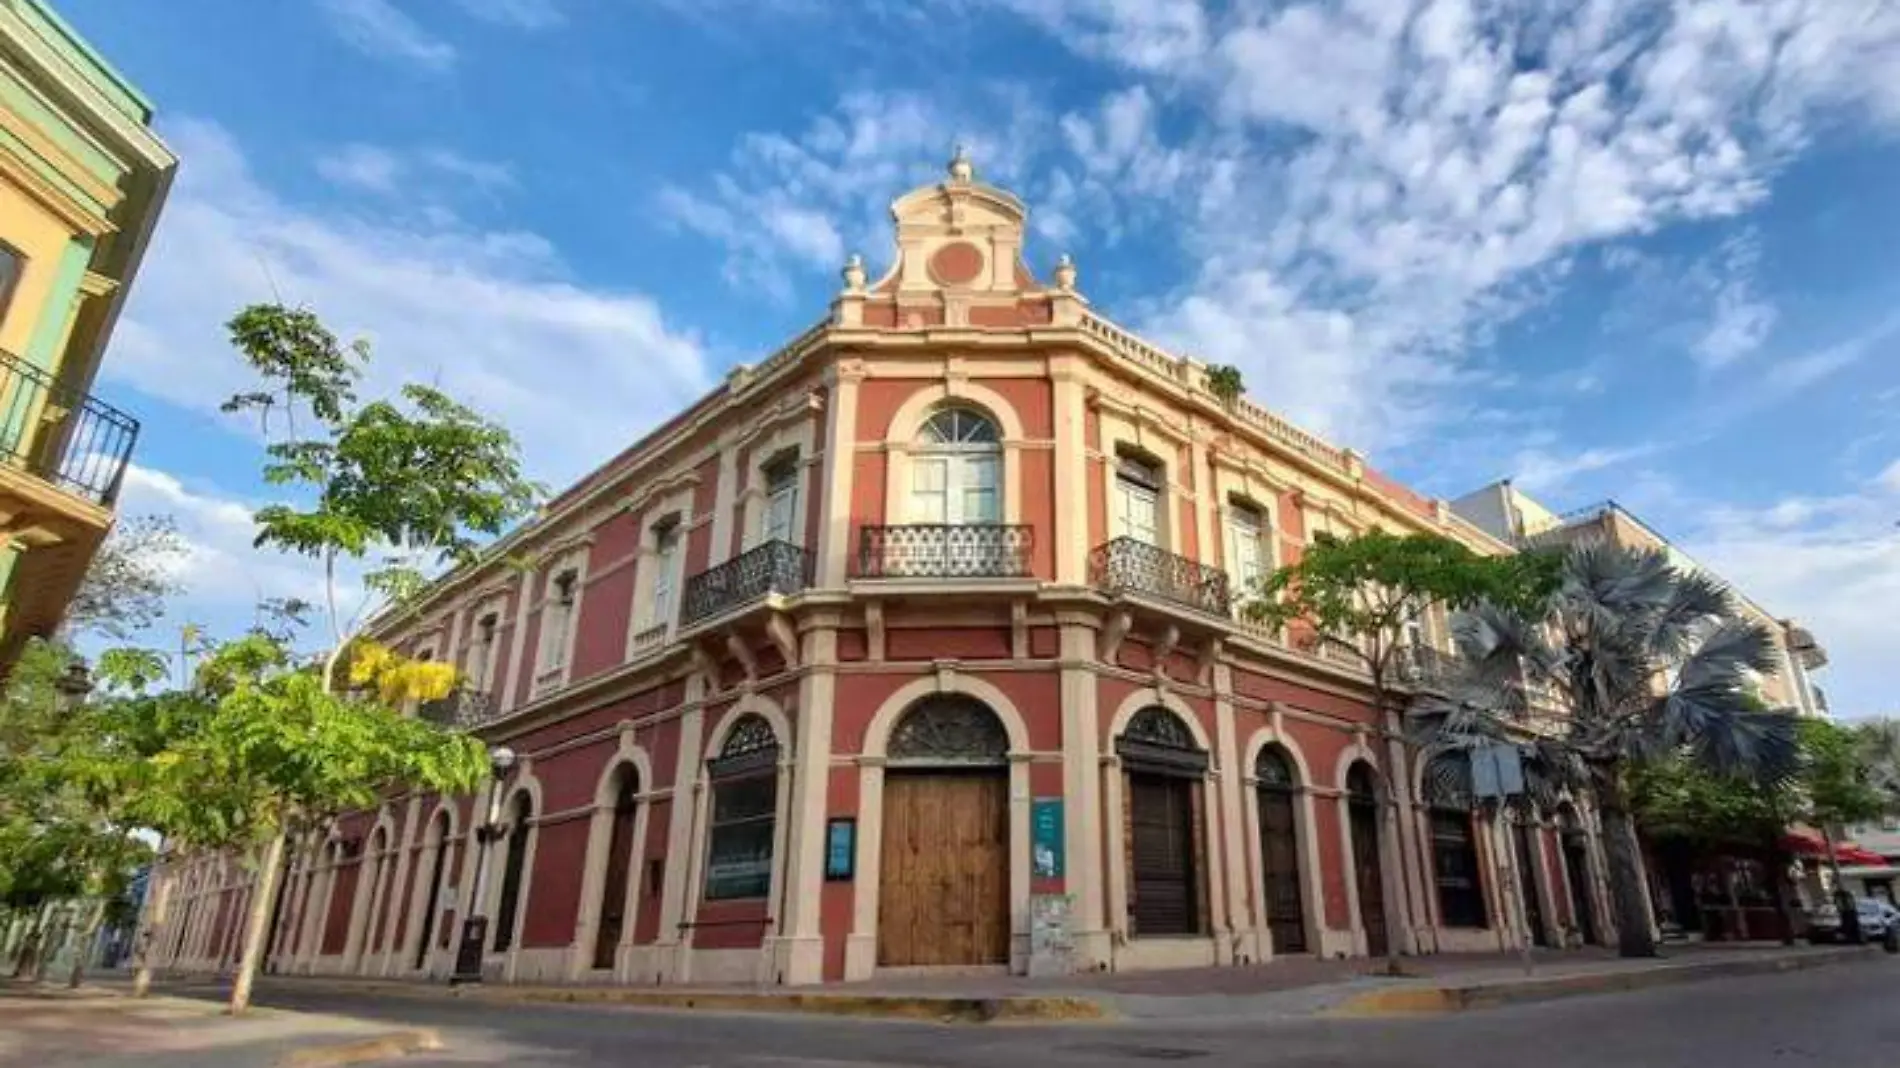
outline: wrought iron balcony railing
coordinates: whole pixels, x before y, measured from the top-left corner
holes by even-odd
[[[1134,592],[1149,595],[1213,614],[1229,614],[1231,599],[1228,574],[1223,570],[1207,566],[1134,538],[1123,535],[1097,547],[1090,556],[1090,576],[1094,585],[1109,592]]]
[[[498,717],[500,705],[495,695],[470,689],[459,689],[444,697],[420,703],[417,714],[420,718],[446,728],[467,730],[477,727]]]
[[[1407,644],[1399,647],[1395,659],[1397,681],[1410,686],[1440,682],[1449,678],[1458,661],[1456,655],[1428,645],[1418,644]]]
[[[110,505],[117,497],[123,473],[140,429],[137,419],[65,383],[10,353],[0,350],[0,462],[19,467],[70,494],[101,505]]]
[[[764,543],[731,560],[693,576],[687,580],[681,602],[680,625],[685,627],[771,594],[788,595],[807,589],[812,579],[812,557],[802,548],[785,541],[773,540]]]
[[[913,524],[861,527],[858,567],[858,576],[864,578],[1005,578],[1024,577],[1030,574],[1030,556],[1033,545],[1033,529],[1025,525],[983,524]]]

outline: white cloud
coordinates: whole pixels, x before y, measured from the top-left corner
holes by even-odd
[[[1152,193],[1187,206],[1176,227],[1200,272],[1159,305],[1149,324],[1192,351],[1229,351],[1270,403],[1371,448],[1403,442],[1468,410],[1471,354],[1501,325],[1542,300],[1579,251],[1686,221],[1727,218],[1757,205],[1825,107],[1889,126],[1900,122],[1900,7],[1786,0],[1587,0],[1573,5],[1479,3],[1475,0],[1336,0],[1212,9],[1186,0],[1129,0],[1087,5],[1048,0],[991,0],[1030,19],[1077,53],[1120,68],[1136,83],[1106,103],[1161,99],[1199,105],[1215,117],[1148,151],[1178,152],[1186,189]],[[1768,337],[1775,313],[1742,276],[1730,290],[1711,294],[1711,322],[1694,349],[1709,364],[1739,360]],[[1279,342],[1337,317],[1327,336],[1350,338],[1349,349],[1290,350]],[[1101,136],[1070,140],[1106,159]],[[1117,196],[1140,198],[1139,182],[1120,181]],[[1277,297],[1261,301],[1259,278],[1269,279]],[[1063,211],[1068,224],[1088,225],[1081,212]],[[1292,380],[1290,401],[1277,396],[1277,384]]]
[[[1698,284],[1707,294],[1712,306],[1709,322],[1690,346],[1692,355],[1705,369],[1719,369],[1751,355],[1766,342],[1779,314],[1775,305],[1757,294],[1753,278],[1760,256],[1760,240],[1750,233],[1726,242],[1713,263],[1698,265]]]
[[[215,487],[191,484],[172,473],[135,464],[127,466],[118,507],[124,515],[168,514],[175,519],[186,550],[173,575],[185,592],[168,614],[170,626],[191,622],[218,628],[218,633],[227,636],[251,622],[251,611],[259,601],[276,598],[294,598],[321,604],[325,594],[320,570],[304,559],[254,548],[256,503],[243,500]],[[362,592],[352,576],[339,585],[340,603],[353,604]]]
[[[1834,714],[1849,717],[1900,713],[1900,701],[1895,700],[1888,669],[1899,633],[1890,607],[1900,600],[1900,478],[1891,469],[1874,483],[1837,497],[1789,499],[1756,510],[1716,508],[1705,511],[1700,528],[1682,543],[1687,551],[1772,612],[1801,621],[1829,651],[1831,663],[1815,680],[1829,692]]]
[[[458,54],[452,45],[431,33],[389,0],[318,0],[318,5],[334,31],[348,44],[367,55],[431,71],[445,71],[454,64]]]
[[[798,134],[748,133],[740,139],[726,168],[709,179],[704,190],[673,185],[662,188],[655,199],[662,216],[725,247],[725,278],[736,287],[757,287],[779,301],[790,299],[794,272],[836,272],[848,252],[862,252],[876,262],[890,245],[887,202],[914,187],[941,178],[943,164],[959,141],[968,147],[984,180],[1001,181],[1023,176],[1050,119],[1017,86],[985,86],[964,102],[973,112],[986,109],[1012,116],[1004,125],[981,124],[935,99],[908,93],[852,92],[843,97],[835,111],[821,115]]]
[[[1888,465],[1876,479],[1876,483],[1886,491],[1896,495],[1900,495],[1900,459],[1896,459]]]
[[[1568,454],[1554,452],[1544,448],[1529,448],[1519,451],[1508,465],[1514,484],[1533,494],[1551,494],[1562,489],[1578,476],[1616,466],[1656,454],[1665,447],[1657,443],[1643,443],[1626,447],[1595,447]]]
[[[404,150],[362,143],[350,143],[317,158],[316,166],[319,174],[338,185],[383,195],[420,196],[440,191],[445,184],[463,190],[489,192],[514,187],[516,178],[507,164],[477,159],[441,147]]]
[[[531,30],[549,29],[566,23],[566,14],[558,0],[456,0],[457,4],[472,17],[506,27]]]
[[[311,307],[341,336],[365,335],[375,343],[368,391],[386,392],[407,381],[433,382],[514,429],[533,472],[557,485],[604,460],[711,385],[699,342],[669,323],[654,300],[642,295],[572,282],[552,245],[532,232],[475,228],[434,216],[413,220],[302,206],[285,201],[258,183],[233,138],[214,124],[188,120],[168,124],[166,137],[193,166],[182,171],[104,372],[195,411],[212,413],[224,397],[247,385],[247,375],[220,326],[246,302],[275,299]]]

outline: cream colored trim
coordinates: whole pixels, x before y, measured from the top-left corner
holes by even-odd
[[[558,555],[550,554],[551,562],[539,571],[545,575],[541,595],[533,607],[541,613],[537,636],[534,673],[531,679],[530,701],[536,700],[566,686],[571,678],[574,650],[577,643],[585,600],[591,554],[585,545],[568,547]],[[574,573],[573,603],[565,621],[565,632],[560,639],[559,663],[551,666],[547,663],[549,656],[548,606],[553,603],[553,588],[556,577],[570,570]]]
[[[1136,712],[1152,706],[1165,707],[1182,719],[1193,735],[1197,745],[1213,758],[1212,770],[1218,772],[1220,754],[1215,748],[1198,718],[1190,707],[1166,687],[1151,686],[1146,688],[1137,688],[1124,699],[1111,718],[1107,737],[1112,741],[1119,738]]]
[[[997,686],[945,663],[936,671],[898,688],[880,704],[867,727],[859,768],[859,800],[852,924],[846,947],[846,979],[868,978],[875,974],[881,881],[881,852],[885,766],[890,734],[903,715],[920,700],[938,693],[959,693],[983,702],[1001,722],[1009,741],[1009,843],[1012,958],[1016,942],[1028,933],[1030,884],[1028,864],[1030,788],[1027,759],[1031,754],[1026,721],[1017,707]]]
[[[512,979],[516,969],[526,917],[531,912],[540,823],[547,814],[542,784],[534,773],[531,759],[525,759],[513,782],[506,789],[501,810],[503,823],[508,824],[513,819],[517,798],[525,792],[530,798],[531,809],[523,859],[523,869],[507,951],[499,956],[504,979]],[[497,920],[506,875],[507,839],[505,834],[491,845],[488,861],[492,865],[482,915]],[[493,950],[495,926],[491,924],[483,960],[494,961],[499,957]]]
[[[697,673],[688,676],[685,685],[686,712],[679,721],[679,742],[672,781],[673,793],[667,842],[668,862],[664,870],[660,923],[655,949],[656,982],[667,972],[684,979],[683,922],[689,897],[695,853],[692,848],[703,787],[704,681]],[[644,980],[644,974],[632,978]]]
[[[738,486],[738,445],[730,439],[721,439],[712,523],[711,542],[708,555],[708,568],[723,563],[732,556],[732,527],[735,515]],[[638,631],[637,614],[629,617],[636,623],[630,627],[629,642],[629,657],[631,653],[631,631]],[[642,545],[645,539],[642,531]]]
[[[423,927],[429,900],[430,877],[434,875],[437,851],[452,848],[457,834],[456,807],[440,800],[419,826],[422,849],[416,852],[417,875],[407,903],[408,918],[405,923],[396,970],[402,974],[416,971],[412,966],[424,935]],[[431,971],[437,954],[444,914],[456,909],[460,886],[455,884],[456,874],[445,862],[442,873],[442,893],[435,902],[436,916],[428,924],[430,941],[421,969],[425,974]],[[435,833],[439,814],[448,817],[441,836]],[[451,945],[456,940],[451,932]]]
[[[594,950],[605,905],[607,865],[618,798],[615,782],[622,769],[632,768],[643,798],[635,810],[623,908],[624,921],[610,974],[619,982],[632,981],[623,971],[637,924],[639,904],[643,888],[642,865],[647,824],[652,802],[643,796],[655,786],[650,754],[635,741],[632,724],[623,724],[615,753],[604,764],[595,789],[583,869],[581,897],[566,977],[574,981],[593,972]]]
[[[1325,943],[1325,904],[1322,862],[1315,808],[1314,778],[1300,743],[1276,720],[1272,725],[1256,729],[1248,738],[1237,778],[1243,778],[1250,884],[1253,890],[1261,959],[1270,960],[1274,955],[1271,939],[1271,915],[1264,882],[1264,858],[1262,853],[1258,782],[1252,773],[1261,751],[1269,745],[1277,746],[1292,759],[1297,777],[1294,811],[1299,860],[1302,918],[1309,952],[1320,953]],[[1349,882],[1352,863],[1349,854],[1341,864]]]
[[[1108,538],[1118,537],[1115,516],[1118,469],[1116,459],[1120,446],[1126,446],[1160,460],[1163,485],[1158,489],[1156,506],[1157,512],[1156,535],[1160,548],[1173,551],[1181,544],[1182,535],[1179,529],[1182,521],[1181,500],[1184,492],[1177,447],[1172,442],[1164,452],[1146,443],[1141,425],[1127,423],[1112,413],[1104,411],[1099,418],[1100,425],[1105,533]]]
[[[883,446],[887,454],[885,489],[884,524],[908,523],[912,457],[932,451],[916,442],[923,423],[940,407],[959,403],[981,410],[995,421],[1002,439],[998,448],[1002,523],[1013,524],[1022,522],[1022,451],[1028,444],[1020,415],[1006,398],[981,384],[968,381],[958,369],[958,357],[947,360],[946,377],[942,384],[920,387],[894,413]]]
[[[534,667],[525,664],[524,659],[527,624],[534,581],[537,574],[530,569],[521,575],[516,593],[516,617],[511,638],[507,671],[503,694],[499,705],[504,713],[511,712],[518,706],[520,686],[519,673],[524,670],[532,673]]]
[[[762,543],[767,502],[766,467],[789,452],[795,455],[795,500],[791,544],[804,546],[809,499],[820,489],[811,476],[814,445],[818,430],[814,420],[808,416],[795,423],[782,423],[769,434],[755,436],[748,456],[746,486],[741,492],[741,553]]]
[[[844,585],[851,548],[849,543],[856,462],[855,441],[859,386],[865,375],[862,363],[841,359],[828,377],[824,433],[825,446],[818,497],[821,519],[815,551],[817,584],[821,589],[837,589]]]

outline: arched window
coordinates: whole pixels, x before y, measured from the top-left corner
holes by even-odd
[[[1263,883],[1273,946],[1275,953],[1303,953],[1306,948],[1300,866],[1300,849],[1296,816],[1298,782],[1293,763],[1286,751],[1275,744],[1263,747],[1255,761]]]
[[[1353,859],[1354,877],[1361,923],[1366,938],[1366,952],[1375,957],[1387,953],[1388,939],[1384,905],[1384,885],[1377,775],[1365,761],[1357,761],[1348,770],[1346,781],[1348,818]]]
[[[1434,875],[1442,923],[1448,927],[1483,928],[1488,924],[1473,827],[1473,807],[1468,758],[1460,754],[1440,754],[1427,765],[1425,786],[1430,812]]]
[[[1201,791],[1197,789],[1208,768],[1208,757],[1185,722],[1168,708],[1156,706],[1135,713],[1115,745],[1127,776],[1131,866],[1129,913],[1134,935],[1178,935],[1202,933],[1201,859],[1194,832]]]
[[[705,895],[706,900],[764,898],[769,896],[777,800],[777,768],[781,746],[770,723],[760,715],[747,713],[733,725],[717,757],[707,763],[713,794]]]
[[[1001,479],[1001,439],[995,423],[985,415],[967,407],[953,406],[937,410],[922,426],[910,465],[911,487],[908,522],[919,524],[994,524],[1002,521],[999,487]]]
[[[942,764],[973,764],[992,765],[1006,763],[1009,746],[1007,733],[995,714],[979,700],[960,694],[943,694],[923,699],[906,711],[892,730],[887,750],[891,762]]]
[[[506,952],[511,948],[515,924],[518,913],[533,810],[533,804],[528,792],[522,791],[516,794],[507,842],[505,862],[493,944],[494,952]]]
[[[436,816],[431,834],[434,844],[434,854],[424,910],[420,919],[421,924],[413,967],[419,970],[425,966],[431,947],[430,940],[434,933],[450,848],[450,822],[447,812],[441,812]]]
[[[640,786],[637,770],[631,765],[623,765],[616,773],[614,796],[593,961],[594,969],[609,969],[614,966],[616,952],[625,929],[627,900]]]

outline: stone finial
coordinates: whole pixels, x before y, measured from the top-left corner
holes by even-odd
[[[973,163],[964,144],[958,143],[955,147],[953,157],[948,166],[948,173],[952,182],[958,184],[968,184],[974,180],[975,174]]]
[[[845,288],[849,292],[861,292],[865,287],[867,278],[866,273],[861,255],[853,253],[848,259],[841,272]]]
[[[1066,291],[1072,291],[1075,287],[1077,279],[1077,270],[1071,257],[1068,253],[1063,253],[1060,258],[1054,270],[1054,279],[1059,289]]]

